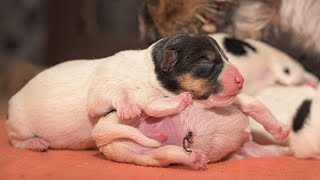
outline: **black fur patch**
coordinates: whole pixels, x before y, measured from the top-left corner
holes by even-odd
[[[250,49],[255,52],[257,52],[256,48],[254,47],[250,44],[246,42],[235,38],[227,37],[223,39],[223,44],[226,50],[227,51],[235,55],[239,56],[243,56],[247,54],[247,50],[246,47]]]
[[[208,36],[195,33],[185,33],[187,34],[182,34],[172,37],[163,39],[157,42],[154,46],[152,52],[152,58],[155,65],[155,72],[159,81],[160,81],[164,88],[174,93],[179,93],[184,91],[180,85],[177,79],[180,75],[188,73],[192,74],[192,77],[201,79],[205,79],[211,81],[215,85],[212,89],[211,92],[207,93],[206,97],[200,97],[204,99],[208,97],[212,93],[217,93],[223,89],[218,78],[223,68],[224,64],[223,59],[227,59],[226,58],[223,52],[220,52],[220,48],[215,40]],[[161,66],[164,56],[166,50],[172,50],[177,52],[177,57],[178,59],[174,66],[168,73],[161,71]]]
[[[310,113],[311,100],[305,100],[300,106],[293,120],[293,127],[292,127],[294,132],[296,132],[303,128],[303,124],[304,125],[306,120]]]

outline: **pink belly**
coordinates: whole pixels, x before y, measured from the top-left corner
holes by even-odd
[[[139,124],[138,129],[144,134],[148,137],[156,140],[161,142],[165,145],[181,145],[184,137],[185,137],[186,131],[185,125],[183,124],[178,115],[173,115],[175,116],[170,116],[162,118],[159,118],[149,117],[144,121]]]

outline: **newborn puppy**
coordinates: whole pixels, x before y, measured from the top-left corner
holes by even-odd
[[[41,72],[12,97],[9,103],[8,119],[6,125],[10,140],[14,147],[42,151],[49,148],[58,149],[87,149],[96,147],[91,138],[92,128],[98,119],[115,108],[120,119],[130,119],[139,116],[143,110],[152,116],[167,116],[181,112],[190,102],[191,96],[200,101],[206,107],[230,105],[242,87],[243,79],[237,69],[228,62],[226,57],[214,39],[207,36],[194,33],[188,33],[162,39],[152,45],[148,48],[143,50],[132,50],[120,52],[110,57],[94,60],[78,60],[62,63]],[[160,102],[163,107],[160,111],[154,111],[144,108],[149,104],[153,104],[153,101]],[[173,97],[179,94],[174,104],[162,97]],[[142,95],[148,99],[144,101],[139,101],[135,98]]]
[[[289,87],[277,86],[273,86],[259,92],[256,96],[260,101],[266,105],[275,116],[285,124],[291,127],[291,134],[287,140],[287,144],[293,151],[295,157],[302,158],[315,158],[320,159],[320,115],[319,111],[320,107],[320,86],[318,86],[317,90],[307,86]],[[250,121],[254,136],[255,141],[264,144],[276,143],[270,135],[259,125],[253,121]]]
[[[124,121],[118,118],[115,112],[110,113],[105,117],[101,118],[95,126],[93,131],[92,136],[100,150],[107,158],[115,161],[131,163],[147,166],[159,166],[163,167],[172,164],[182,164],[198,170],[207,168],[207,162],[216,162],[224,158],[229,159],[239,159],[249,157],[273,156],[290,154],[289,148],[277,146],[261,146],[251,142],[250,127],[246,115],[253,117],[256,121],[262,124],[264,128],[278,140],[282,140],[287,137],[289,130],[285,127],[281,126],[271,113],[258,101],[251,97],[243,95],[239,95],[233,105],[227,107],[204,109],[196,102],[188,107],[179,114],[169,116],[157,117],[145,116],[132,121]],[[161,101],[158,105],[154,104],[147,108],[156,111],[162,108]],[[170,99],[173,103],[177,101],[175,98]],[[161,143],[156,147],[156,142]]]
[[[305,70],[302,66],[289,56],[265,43],[251,39],[241,40],[232,37],[226,34],[220,33],[209,35],[213,38],[217,40],[228,57],[230,62],[237,67],[237,68],[243,76],[245,80],[243,92],[248,94],[253,95],[259,91],[276,84],[287,85],[296,85],[307,84],[311,86],[316,87],[318,83],[318,78]]]

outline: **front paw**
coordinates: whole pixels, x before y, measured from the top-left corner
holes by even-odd
[[[208,161],[209,161],[207,157],[203,152],[203,151],[195,149],[197,150],[195,150],[193,149],[190,155],[191,161],[191,165],[190,163],[191,168],[193,168],[195,170],[203,170],[207,169],[207,165]]]
[[[178,99],[180,102],[178,103],[180,103],[178,107],[178,108],[180,112],[184,110],[187,107],[192,104],[193,101],[192,96],[189,92],[184,92],[178,95]]]
[[[141,115],[142,109],[138,104],[134,103],[124,103],[119,105],[118,105],[117,109],[117,113],[119,117],[119,118],[124,119],[132,119],[137,117]]]
[[[274,138],[278,141],[281,142],[285,140],[288,136],[290,132],[290,127],[286,125],[281,125],[283,126],[279,126],[278,129],[277,127],[273,133]]]

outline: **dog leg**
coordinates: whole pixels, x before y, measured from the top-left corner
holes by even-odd
[[[116,109],[119,117],[122,119],[129,119],[134,118],[140,115],[141,113],[141,108],[140,106],[135,99],[134,96],[131,91],[127,90],[126,89],[122,87],[118,87],[115,85],[109,85],[108,87],[102,88],[97,88],[90,91],[88,98],[88,110],[89,114],[93,117],[101,117],[105,115],[113,109]],[[102,89],[108,89],[106,90],[100,90]]]
[[[161,146],[161,143],[153,139],[151,139],[147,137],[141,132],[137,129],[131,126],[122,124],[119,124],[119,120],[117,114],[115,113],[111,113],[106,116],[107,117],[100,118],[96,125],[94,126],[92,134],[92,137],[98,147],[108,144],[113,141],[119,139],[130,139],[143,146],[148,147],[157,147]]]
[[[204,153],[199,150],[193,149],[191,153],[187,153],[182,147],[172,145],[168,145],[157,148],[149,148],[141,146],[131,141],[125,140],[117,140],[99,148],[102,153],[108,158],[115,161],[120,162],[133,163],[139,165],[146,166],[150,166],[165,167],[171,164],[182,164],[191,167],[192,169],[199,170],[206,169],[208,160]]]
[[[261,102],[254,98],[253,97],[242,94],[240,94],[234,103],[243,113],[253,118],[265,128],[276,140],[281,141],[285,140],[289,134],[290,127],[283,125],[281,125],[278,121],[273,115]]]
[[[41,138],[37,137],[36,136],[28,127],[16,125],[16,121],[7,120],[6,123],[6,127],[10,141],[10,142],[14,147],[22,149],[26,149],[36,151],[47,151],[50,146],[49,142]]]
[[[249,141],[242,146],[240,150],[233,153],[231,155],[228,159],[229,160],[237,160],[252,157],[263,157],[282,156],[288,156],[293,154],[292,149],[291,151],[289,147],[284,147],[277,145],[260,145],[252,141]]]
[[[192,95],[189,93],[185,92],[180,94],[179,95],[172,98],[159,98],[155,99],[149,103],[148,103],[144,109],[144,112],[148,115],[154,117],[162,117],[172,115],[179,113],[185,109],[185,108],[191,104],[192,104]]]

